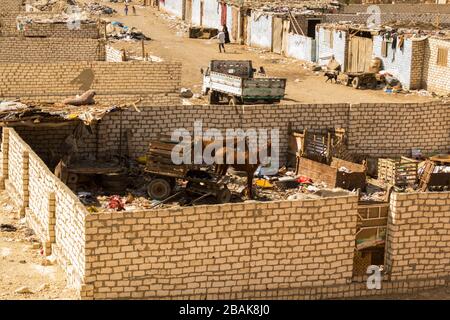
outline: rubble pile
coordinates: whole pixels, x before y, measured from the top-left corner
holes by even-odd
[[[89,12],[90,14],[95,15],[111,15],[116,13],[118,12],[114,9],[110,7],[100,4],[96,2],[92,2],[94,3],[88,3],[84,6],[84,10]]]
[[[118,40],[124,40],[128,41],[139,40],[152,40],[135,27],[129,27],[120,22],[116,21],[111,21],[113,22],[108,23],[106,27],[106,31],[109,39]]]

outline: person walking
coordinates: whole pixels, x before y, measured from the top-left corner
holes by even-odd
[[[222,48],[223,50],[223,52],[226,53],[225,47],[226,37],[225,33],[222,28],[216,37],[213,37],[218,39],[219,47],[219,52],[222,53]]]
[[[128,4],[125,4],[125,8],[124,9],[125,15],[128,15]]]
[[[132,5],[132,9],[133,15],[136,15],[136,9],[134,5]]]

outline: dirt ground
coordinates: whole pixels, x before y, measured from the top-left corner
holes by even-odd
[[[45,263],[41,251],[41,247],[31,229],[26,227],[23,220],[16,219],[16,210],[7,196],[4,190],[0,194],[0,234],[0,300],[45,299],[76,299],[75,291],[66,287],[66,283],[65,276],[61,268],[55,264],[51,265]],[[19,289],[24,289],[30,293],[19,293],[15,291]],[[6,228],[5,225],[12,226],[18,230],[13,231],[11,228]]]
[[[102,17],[108,20],[121,22],[128,26],[136,27],[153,40],[146,43],[146,52],[167,60],[177,60],[183,62],[182,86],[191,89],[195,93],[200,93],[202,81],[200,69],[205,68],[211,59],[229,59],[252,60],[255,67],[264,66],[268,76],[284,77],[288,79],[286,99],[282,103],[396,103],[428,101],[433,98],[420,96],[416,94],[388,94],[380,90],[358,90],[338,84],[325,83],[325,77],[309,70],[304,62],[254,48],[233,44],[227,45],[227,53],[219,53],[217,43],[213,40],[189,39],[177,28],[177,20],[154,8],[148,7],[136,6],[137,12],[136,16],[132,15],[130,10],[128,17],[124,15],[123,4],[115,4],[108,1],[102,2],[118,11],[116,15]],[[140,42],[116,42],[114,46],[118,48],[123,48],[134,51],[136,55],[140,55],[142,51]],[[87,0],[77,0],[81,2],[95,2]]]

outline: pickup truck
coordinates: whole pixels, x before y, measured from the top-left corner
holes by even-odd
[[[277,103],[285,97],[286,79],[280,78],[268,78],[262,73],[258,73],[255,78],[256,69],[252,68],[252,61],[246,60],[241,61],[229,60],[212,60],[209,67],[205,71],[202,69],[203,78],[202,95],[209,95],[209,104],[216,104],[225,101],[232,105],[248,103]]]

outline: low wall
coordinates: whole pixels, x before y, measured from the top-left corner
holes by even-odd
[[[390,276],[392,280],[438,278],[450,274],[450,192],[437,192],[435,193],[411,193],[405,194],[393,193],[390,206],[390,212],[388,226],[388,238],[387,263],[390,269]]]
[[[49,38],[33,38],[11,37],[0,37],[0,62],[5,62],[24,63],[35,62],[39,63],[46,62],[77,61],[105,61],[105,46],[103,42],[95,39],[77,39]]]
[[[245,292],[251,292],[252,298],[265,297],[265,291],[281,288],[315,287],[345,284],[352,279],[353,247],[357,215],[357,195],[339,198],[303,201],[265,203],[237,204],[169,210],[153,211],[151,215],[146,212],[93,214],[87,217],[86,224],[87,288],[92,288],[91,298],[197,298],[210,298],[232,299],[246,297]]]
[[[85,217],[88,212],[71,190],[51,173],[45,164],[12,128],[3,128],[2,138],[3,162],[2,178],[6,181],[6,189],[11,199],[15,200],[16,204],[24,209],[20,213],[25,213],[27,223],[34,231],[44,246],[44,251],[46,255],[53,253],[65,272],[69,283],[81,292],[83,291],[85,264]],[[5,146],[9,146],[8,152],[3,151]]]
[[[179,97],[181,78],[181,63],[125,62],[121,63],[105,62],[65,62],[63,63],[37,63],[33,64],[19,63],[4,63],[0,71],[0,97],[5,99],[15,99],[19,97],[24,100],[43,101],[53,101],[57,102],[90,89],[96,90],[96,101],[104,103],[116,103],[135,102],[138,98],[142,98],[142,102],[151,105],[166,105],[179,104]]]

